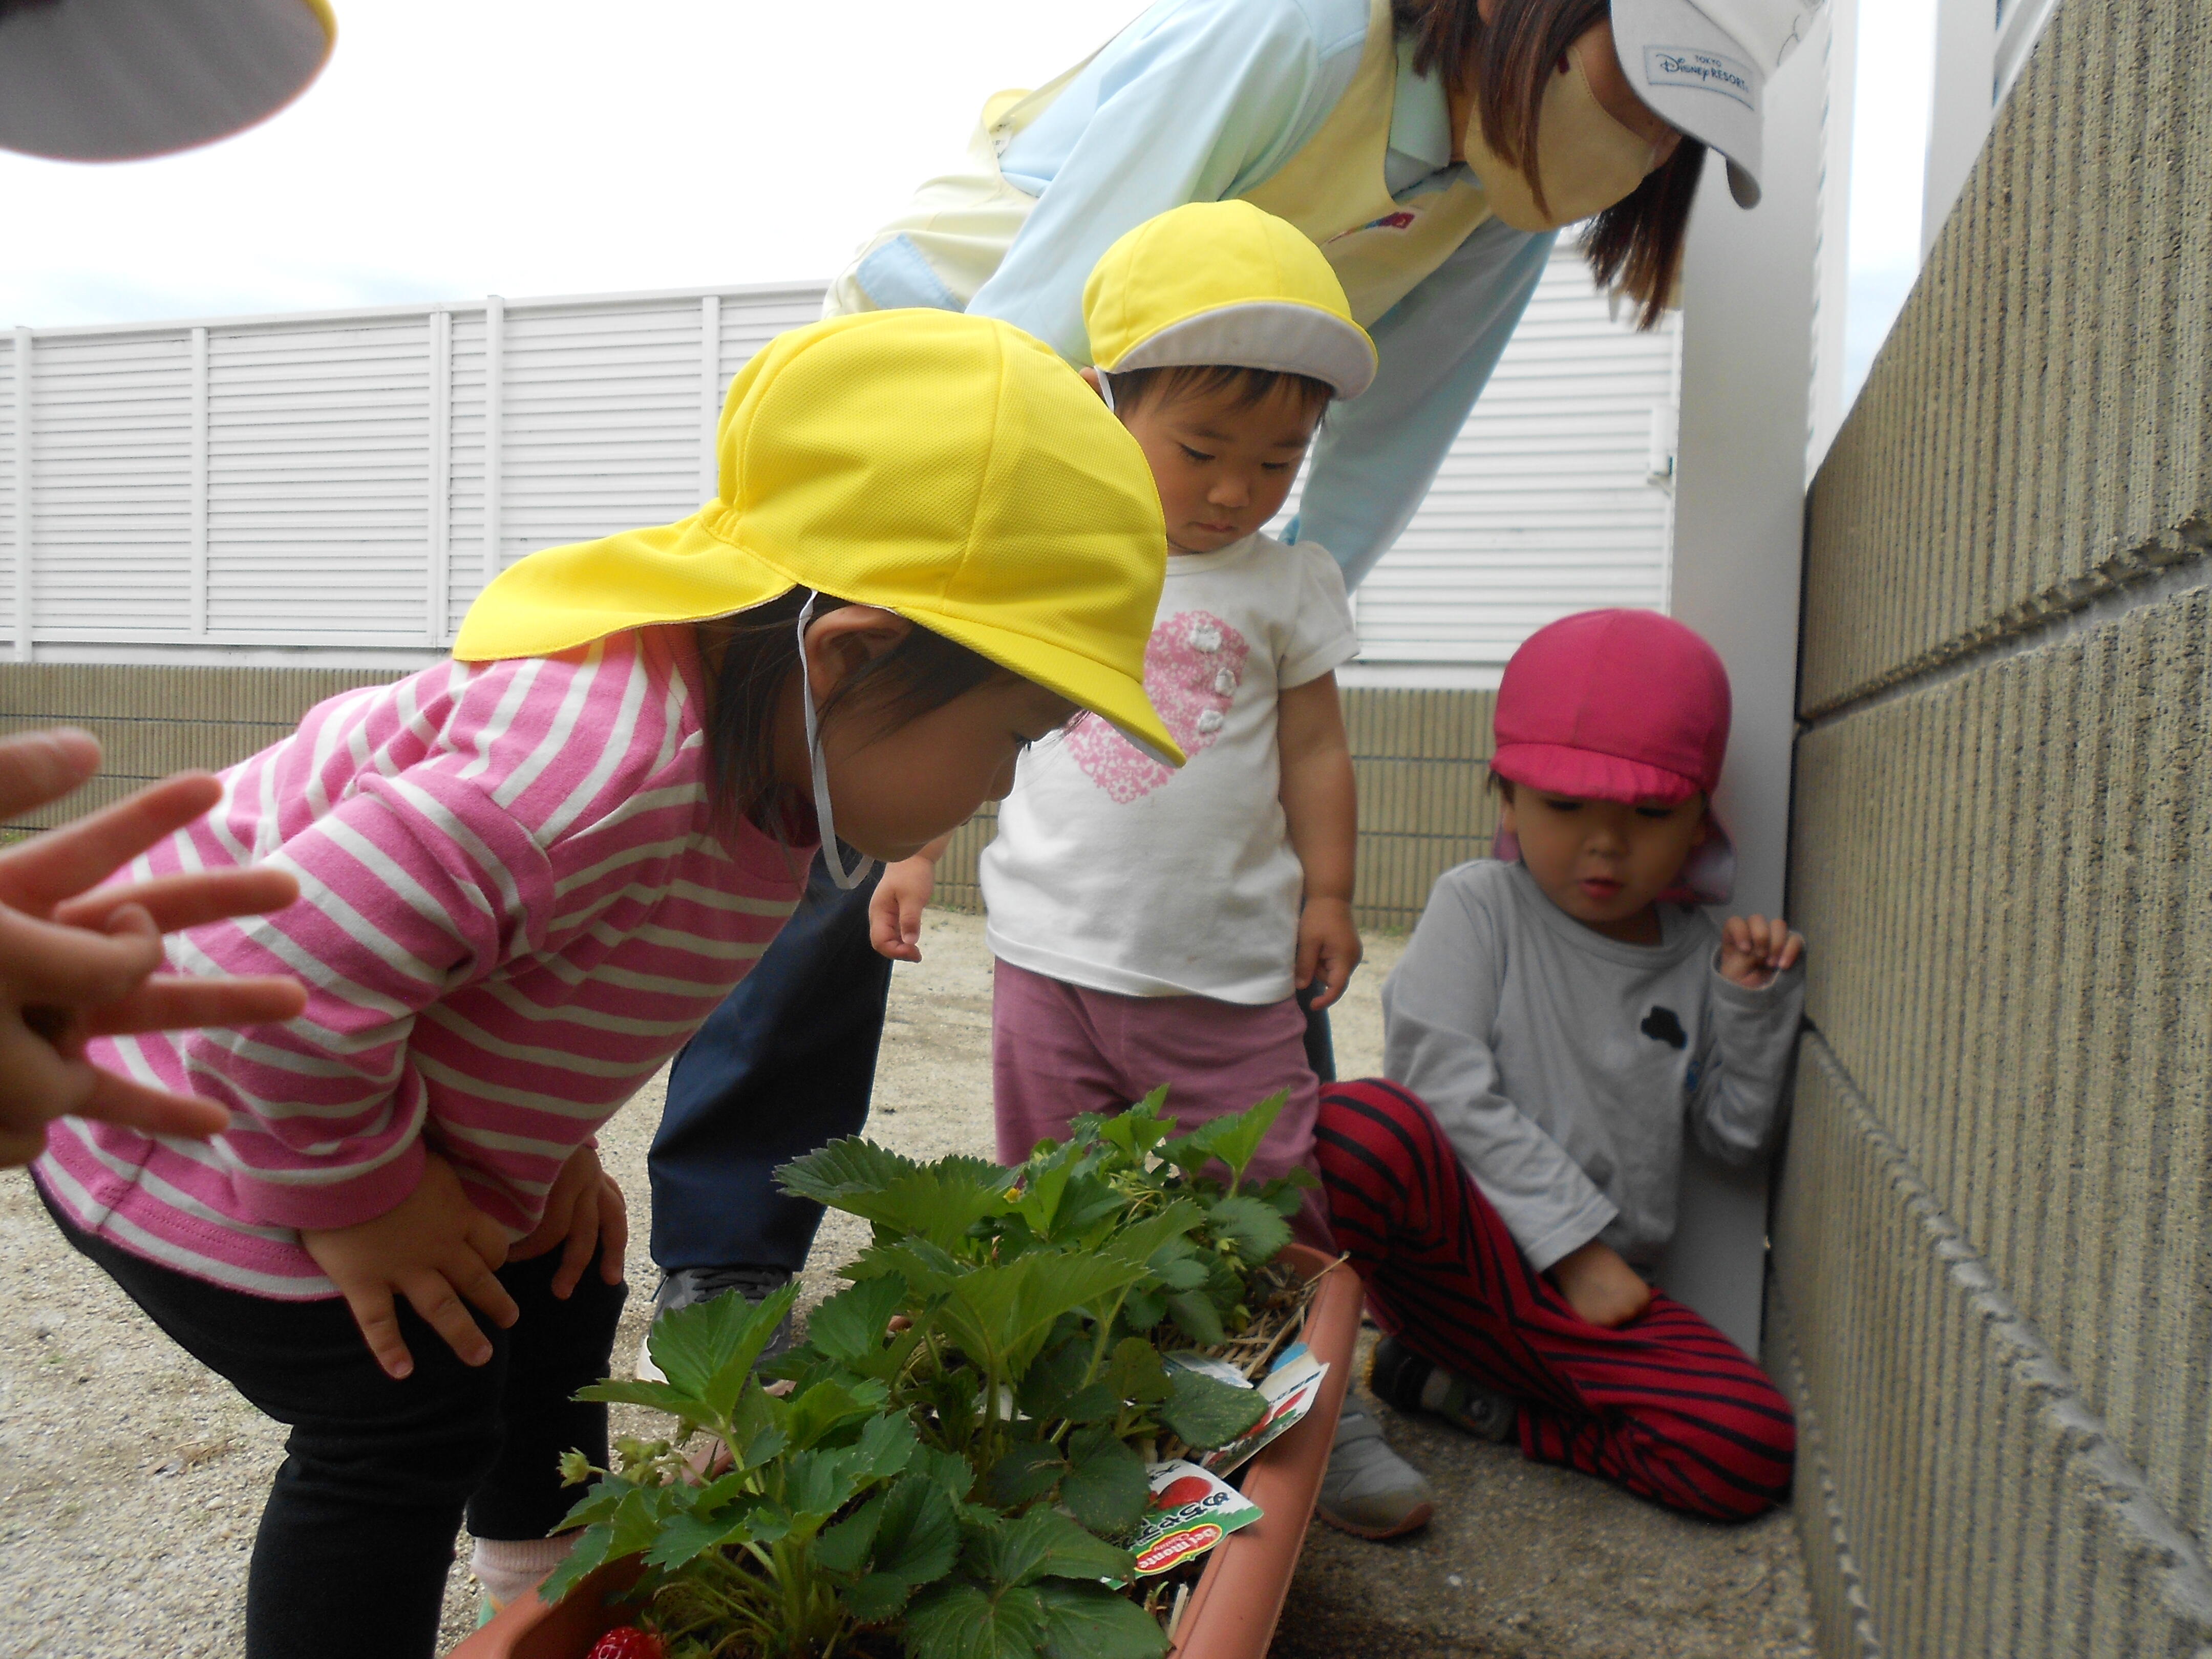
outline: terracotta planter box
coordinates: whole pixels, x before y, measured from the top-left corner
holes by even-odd
[[[1213,1551],[1184,1611],[1169,1659],[1258,1659],[1268,1649],[1306,1534],[1350,1376],[1363,1303],[1360,1284],[1348,1266],[1328,1271],[1311,1304],[1303,1340],[1330,1368],[1314,1411],[1246,1466],[1240,1489],[1265,1511],[1262,1519],[1232,1534]],[[629,1618],[618,1601],[608,1604],[638,1576],[635,1564],[615,1564],[592,1575],[562,1602],[549,1607],[532,1595],[520,1599],[453,1650],[448,1659],[585,1659],[599,1636]],[[1310,1275],[1330,1268],[1328,1257],[1293,1244],[1283,1258]]]

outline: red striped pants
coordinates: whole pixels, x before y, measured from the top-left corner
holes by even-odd
[[[1316,1152],[1336,1237],[1362,1278],[1378,1322],[1421,1357],[1517,1401],[1520,1443],[1526,1457],[1603,1476],[1646,1500],[1711,1519],[1750,1519],[1787,1498],[1794,1461],[1795,1425],[1789,1403],[1751,1359],[1699,1315],[1659,1292],[1644,1313],[1618,1329],[1595,1326],[1577,1316],[1552,1283],[1528,1266],[1496,1211],[1461,1166],[1452,1146],[1424,1103],[1407,1091],[1380,1079],[1326,1087],[1316,1125]]]

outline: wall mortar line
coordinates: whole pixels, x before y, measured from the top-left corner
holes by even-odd
[[[2005,1350],[2038,1400],[2038,1409],[2055,1418],[2066,1430],[2067,1459],[2100,1489],[2112,1510],[2160,1561],[2162,1599],[2170,1611],[2212,1629],[2212,1566],[2193,1537],[2160,1503],[2142,1471],[2122,1450],[2117,1436],[2083,1397],[2071,1373],[2045,1341],[2038,1327],[2005,1291],[1983,1255],[1944,1208],[1900,1144],[1887,1130],[1853,1077],[1816,1027],[1808,1026],[1801,1048],[1801,1066],[1808,1060],[1826,1072],[1850,1117],[1852,1129],[1867,1141],[1890,1184],[1928,1237],[1940,1272],[1960,1291],[1972,1310],[1986,1320],[1997,1346]]]
[[[2179,554],[2164,538],[2108,562],[2095,574],[2048,591],[2012,608],[1980,629],[1946,642],[1839,698],[1814,707],[1800,716],[1800,737],[1915,692],[1930,689],[2002,660],[2049,646],[2212,583],[2212,530],[2193,521]]]

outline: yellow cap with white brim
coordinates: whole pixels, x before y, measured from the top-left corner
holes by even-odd
[[[1192,203],[1158,216],[1122,235],[1101,258],[1085,284],[1084,305],[1092,363],[1105,374],[1182,366],[1237,367],[1302,375],[1323,382],[1343,399],[1360,396],[1376,377],[1376,355],[1371,339],[1353,319],[1341,284],[1318,246],[1291,224],[1244,201]]]

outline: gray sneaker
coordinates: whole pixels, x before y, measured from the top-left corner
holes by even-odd
[[[1316,1499],[1316,1514],[1334,1526],[1359,1537],[1377,1540],[1399,1536],[1427,1526],[1433,1515],[1435,1493],[1427,1479],[1390,1449],[1378,1422],[1353,1399],[1347,1396],[1338,1423],[1333,1452]]]
[[[1377,1396],[1402,1411],[1426,1411],[1480,1438],[1502,1445],[1517,1438],[1517,1403],[1509,1396],[1495,1392],[1421,1358],[1393,1335],[1384,1337],[1376,1347],[1370,1364],[1370,1385]]]
[[[652,1321],[664,1313],[698,1304],[735,1290],[756,1304],[786,1286],[793,1277],[788,1271],[773,1267],[746,1266],[685,1267],[664,1273],[653,1299]],[[640,1345],[634,1373],[637,1381],[665,1382],[665,1376],[649,1357],[650,1320],[647,1336]],[[764,1361],[785,1352],[792,1344],[792,1319],[787,1316],[760,1356]]]

